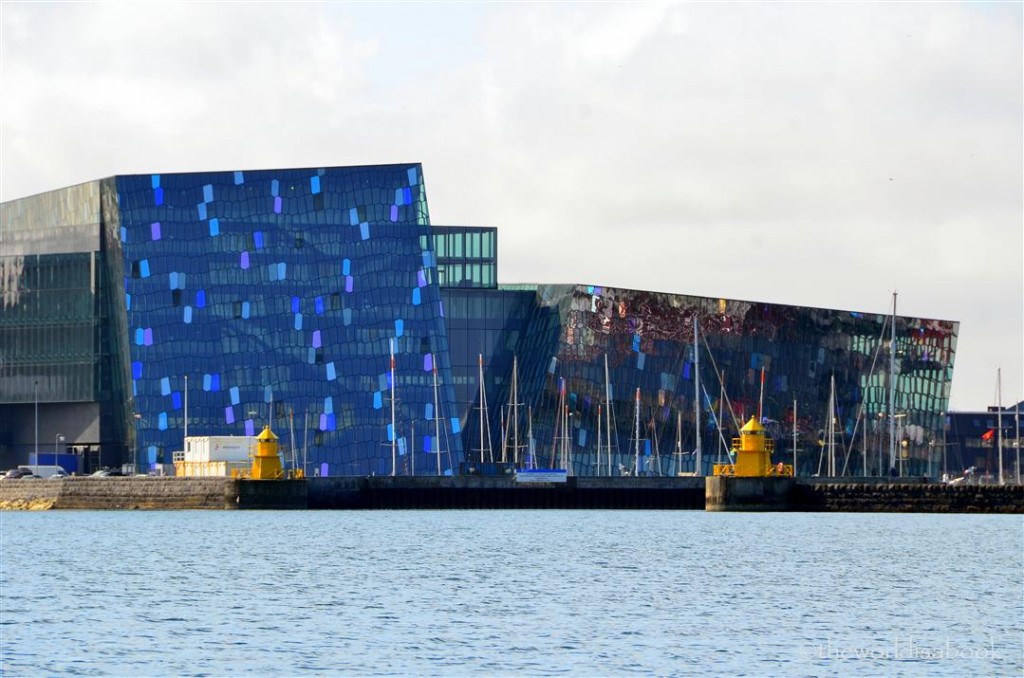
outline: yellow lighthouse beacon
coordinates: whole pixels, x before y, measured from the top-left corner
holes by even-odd
[[[714,476],[757,477],[782,476],[793,476],[793,466],[780,463],[773,466],[771,456],[774,449],[774,441],[767,437],[764,427],[759,424],[753,415],[750,419],[740,430],[740,436],[733,439],[731,450],[734,456],[734,462],[727,464],[714,464],[713,471]]]
[[[264,429],[257,438],[255,453],[253,457],[250,477],[255,480],[274,479],[280,479],[283,475],[283,470],[278,451],[278,438],[271,430],[267,424]]]

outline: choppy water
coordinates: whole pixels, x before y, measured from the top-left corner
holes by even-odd
[[[1019,516],[848,514],[707,514],[702,512],[582,511],[383,511],[379,512],[61,512],[0,514],[1,673],[6,676],[41,675],[628,675],[1022,675],[1024,519]]]

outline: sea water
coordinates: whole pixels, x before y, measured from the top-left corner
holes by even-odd
[[[855,514],[739,514],[692,511],[551,511],[201,512],[52,512],[0,514],[0,674],[7,676],[76,675],[158,676],[169,675],[555,675],[925,675],[929,676],[1022,675],[1024,518],[1020,516]]]

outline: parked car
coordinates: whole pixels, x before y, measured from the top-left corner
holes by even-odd
[[[117,477],[125,475],[120,469],[106,469],[106,468],[97,471],[91,474],[94,477]]]
[[[28,477],[35,477],[31,469],[21,467],[9,470],[3,475],[3,479],[18,479]]]

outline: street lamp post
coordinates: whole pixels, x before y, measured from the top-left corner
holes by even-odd
[[[39,465],[39,416],[38,381],[37,379],[34,383],[35,416],[34,414],[35,434],[34,445],[35,459],[35,463]]]
[[[141,462],[141,438],[139,429],[142,422],[142,415],[139,413],[135,413],[134,418],[136,421],[136,442],[134,446],[133,455],[134,459],[132,471],[133,475],[138,472],[138,469]]]
[[[58,433],[55,438],[54,453],[54,477],[58,474],[59,465],[58,464],[58,445],[66,440],[62,434]]]

